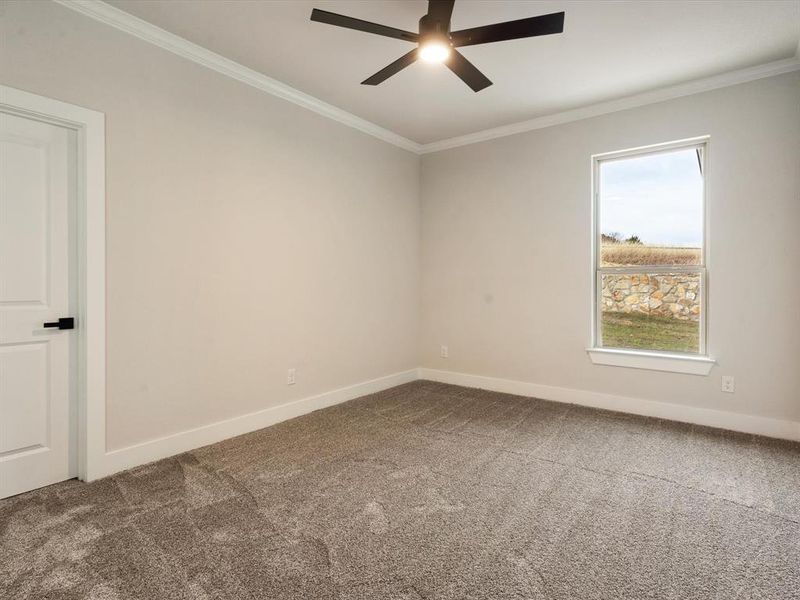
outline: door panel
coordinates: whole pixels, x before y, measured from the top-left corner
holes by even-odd
[[[0,395],[0,415],[4,416],[0,424],[0,455],[6,456],[16,453],[49,446],[47,413],[50,401],[47,383],[49,366],[48,353],[48,343],[41,343],[0,346],[0,378],[3,382],[2,391]]]
[[[76,476],[76,465],[73,405],[74,392],[70,358],[75,344],[72,332],[42,327],[44,322],[71,315],[74,308],[74,261],[72,223],[75,181],[74,171],[75,133],[66,128],[0,112],[0,498]]]
[[[3,176],[0,182],[0,195],[3,199],[0,209],[0,256],[12,258],[3,262],[3,269],[0,281],[0,302],[9,303],[47,304],[47,267],[48,214],[46,180],[47,162],[46,147],[32,140],[17,136],[7,135],[0,143],[0,154],[3,158]],[[24,257],[24,260],[14,260],[13,257]]]

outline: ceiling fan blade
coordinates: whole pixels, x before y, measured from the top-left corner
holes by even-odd
[[[562,33],[565,13],[559,12],[544,15],[457,31],[451,34],[453,46],[458,47],[531,37],[551,34]]]
[[[479,92],[493,83],[460,53],[454,49],[450,53],[449,57],[444,61],[447,67],[468,85],[474,92]]]
[[[415,49],[409,52],[362,82],[362,85],[377,85],[389,78],[410,65],[418,59],[418,49]]]
[[[429,0],[428,5],[428,16],[433,20],[440,22],[442,25],[442,31],[446,33],[449,29],[453,8],[455,0]]]
[[[314,21],[352,29],[368,33],[399,39],[411,42],[417,42],[419,37],[418,34],[346,16],[314,8],[312,12],[310,19]]]

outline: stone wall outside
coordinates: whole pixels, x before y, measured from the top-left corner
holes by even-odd
[[[700,281],[699,274],[679,274],[621,275],[607,274],[603,276],[602,303],[602,310],[607,312],[640,313],[668,317],[688,321],[699,321],[701,308],[699,295]]]

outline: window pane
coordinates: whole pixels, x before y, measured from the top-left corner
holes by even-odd
[[[702,263],[703,219],[703,179],[699,149],[691,148],[667,152],[600,162],[599,210],[601,241],[600,261],[602,266],[665,265],[697,265]]]
[[[635,274],[603,274],[601,278],[601,334],[603,347],[693,353],[699,353],[701,304],[701,273],[687,273],[655,274],[639,273]]]

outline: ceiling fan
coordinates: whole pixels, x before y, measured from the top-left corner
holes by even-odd
[[[362,82],[362,85],[378,85],[414,62],[419,58],[428,62],[442,62],[476,93],[493,83],[461,54],[455,48],[466,46],[559,33],[563,33],[564,12],[554,13],[451,32],[450,27],[453,8],[455,0],[429,0],[428,11],[419,21],[419,32],[415,33],[338,14],[318,9],[312,9],[311,20],[402,40],[417,44],[417,47]]]

